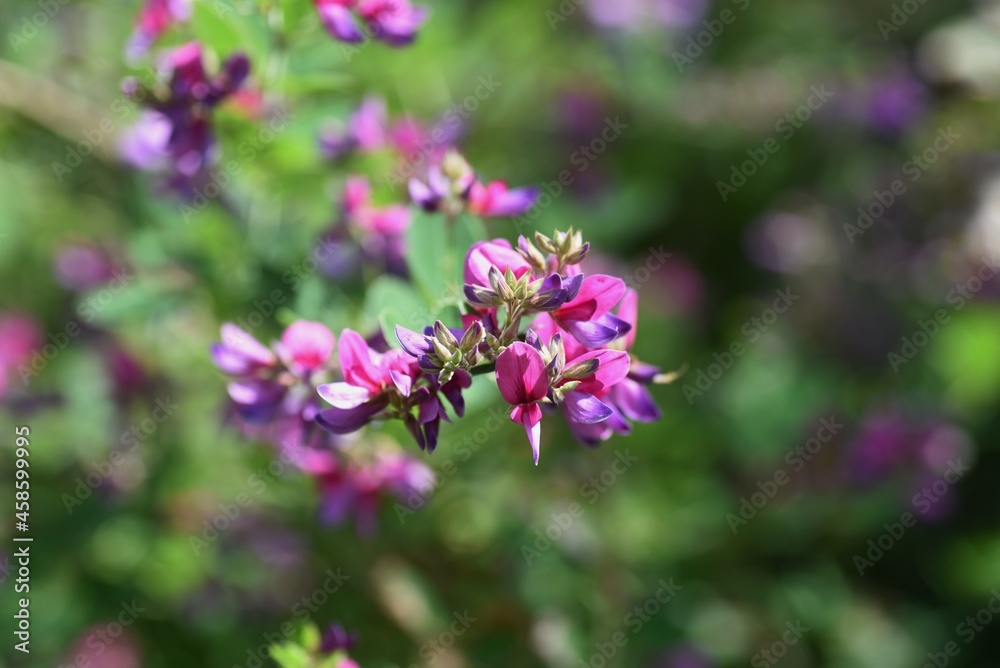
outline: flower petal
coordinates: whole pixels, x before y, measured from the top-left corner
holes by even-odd
[[[409,376],[399,371],[394,370],[390,370],[389,374],[396,388],[403,397],[408,397],[412,388],[413,379]]]
[[[397,324],[395,328],[396,337],[402,347],[406,352],[415,357],[419,357],[432,351],[433,347],[426,336],[408,329]]]
[[[598,359],[599,367],[593,376],[582,380],[576,391],[594,394],[599,394],[605,389],[616,385],[626,378],[629,371],[630,361],[629,354],[623,351],[607,350],[589,351],[572,361],[576,364],[591,359]]]
[[[622,279],[600,274],[596,274],[584,277],[579,292],[576,297],[567,303],[556,312],[556,318],[560,320],[590,320],[606,314],[619,302],[626,292],[626,285]]]
[[[651,422],[659,420],[662,416],[661,412],[647,389],[641,384],[629,378],[626,378],[614,386],[611,391],[610,398],[624,415],[630,419],[642,422]]]
[[[511,417],[512,421],[520,423],[524,426],[530,444],[532,449],[534,462],[537,467],[540,451],[540,422],[542,418],[542,413],[540,407],[535,403],[524,406],[520,405],[515,407],[511,412]]]
[[[317,386],[317,392],[323,399],[336,408],[347,409],[354,408],[363,404],[371,398],[371,394],[366,388],[355,386],[345,382],[335,382]]]
[[[564,406],[567,418],[572,422],[576,422],[584,424],[593,424],[604,421],[614,413],[612,409],[592,395],[584,392],[572,391],[565,396]]]
[[[261,366],[267,366],[275,363],[277,359],[273,352],[240,327],[230,323],[224,323],[221,328],[221,341],[224,346],[236,353],[243,356],[252,362]]]
[[[561,321],[561,323],[573,336],[579,343],[588,348],[598,348],[606,345],[618,337],[620,332],[615,328],[607,326],[596,321],[579,320]]]
[[[528,404],[540,400],[546,396],[549,385],[544,363],[538,351],[523,342],[515,342],[501,353],[496,363],[496,375],[498,386],[505,400],[512,405]]]
[[[335,39],[347,43],[360,43],[364,41],[364,36],[356,23],[350,10],[341,5],[331,3],[319,5],[317,9],[322,23],[327,32]]]
[[[350,384],[368,389],[373,394],[382,390],[382,375],[373,360],[371,351],[365,340],[356,332],[346,328],[341,334],[339,355],[342,372],[346,381]]]
[[[323,410],[316,414],[314,421],[321,427],[334,434],[347,434],[358,430],[368,423],[370,419],[385,407],[388,401],[386,397],[382,396],[371,401],[349,409],[333,408]]]

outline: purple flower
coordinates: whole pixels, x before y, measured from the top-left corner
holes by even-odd
[[[427,212],[445,211],[456,215],[465,209],[470,191],[475,182],[475,174],[469,164],[458,151],[450,148],[429,165],[424,181],[412,177],[407,184],[412,201]]]
[[[534,203],[539,193],[539,188],[526,188],[510,189],[503,181],[495,181],[485,186],[479,183],[474,183],[469,194],[468,210],[472,213],[484,217],[516,217],[525,215]]]
[[[99,286],[111,280],[115,275],[114,267],[110,258],[103,250],[95,246],[79,245],[73,245],[62,250],[57,254],[54,264],[56,277],[60,284],[68,289],[78,291],[85,291]]]
[[[384,101],[376,97],[370,96],[365,98],[348,119],[346,128],[342,130],[328,129],[320,135],[320,148],[325,156],[332,159],[340,158],[356,151],[367,153],[385,148],[387,144],[387,114]],[[336,7],[340,5],[330,5]]]
[[[359,0],[358,5],[358,13],[366,23],[374,38],[393,46],[404,46],[413,42],[419,29],[426,20],[428,13],[427,8],[422,6],[414,6],[407,0]]]
[[[197,42],[190,42],[171,51],[161,64],[170,74],[169,93],[165,96],[157,97],[150,91],[144,96],[152,101],[148,105],[159,116],[143,115],[139,127],[121,145],[127,161],[138,166],[158,166],[158,153],[165,153],[171,176],[171,186],[181,193],[190,196],[198,182],[206,178],[214,160],[215,143],[211,120],[211,110],[238,89],[248,77],[250,66],[247,56],[241,53],[234,54],[224,62],[219,73],[213,77],[208,77],[204,69],[201,45]],[[137,83],[129,78],[123,85],[126,91],[138,97],[140,91]],[[161,145],[165,124],[169,125],[170,131],[165,143]]]
[[[5,397],[10,384],[8,378],[13,375],[16,368],[26,363],[30,358],[35,349],[43,345],[43,334],[34,319],[27,315],[18,313],[8,312],[0,315],[0,400]]]
[[[365,41],[365,35],[359,24],[359,19],[372,37],[393,46],[404,46],[413,42],[419,29],[426,20],[428,13],[427,8],[420,6],[415,7],[407,0],[313,0],[324,27],[333,38],[344,43],[357,44]]]
[[[350,633],[339,623],[335,622],[328,627],[327,631],[323,634],[319,651],[325,654],[330,654],[337,651],[344,650],[349,650],[357,643],[358,637],[356,633]]]
[[[322,520],[329,524],[339,524],[353,515],[359,534],[369,537],[375,533],[377,508],[383,494],[391,494],[405,503],[416,496],[425,496],[433,489],[435,482],[434,474],[427,466],[407,455],[393,452],[379,452],[373,460],[363,463],[349,463],[317,478],[321,500],[320,515]]]
[[[628,333],[631,328],[629,323],[611,313],[611,309],[622,299],[626,291],[626,285],[622,279],[600,274],[585,276],[575,297],[552,311],[551,317],[561,327],[573,335],[575,339],[588,348],[596,348],[606,345],[618,337]]]
[[[335,434],[344,434],[356,431],[369,422],[389,404],[390,395],[396,394],[405,397],[410,395],[415,377],[420,373],[415,361],[403,350],[391,350],[383,354],[373,350],[359,334],[346,328],[340,336],[340,363],[344,381],[320,385],[317,389],[321,397],[334,407],[318,412],[315,419],[320,426]]]
[[[364,36],[361,32],[355,20],[352,10],[357,0],[313,0],[323,25],[331,37],[339,41],[352,44],[364,42]]]

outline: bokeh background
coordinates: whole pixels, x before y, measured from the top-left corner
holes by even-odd
[[[138,2],[6,0],[0,8],[0,318],[7,318],[0,349],[13,356],[29,320],[55,349],[27,378],[7,367],[2,394],[4,629],[13,628],[13,425],[31,425],[32,654],[20,656],[5,630],[0,663],[25,666],[155,667],[272,665],[257,649],[284,633],[281,625],[339,621],[361,635],[352,655],[364,668],[648,666],[652,668],[991,666],[1000,651],[998,526],[1000,314],[993,256],[1000,248],[1000,5],[990,2],[612,0],[471,2],[428,0],[433,15],[412,47],[344,49],[323,32],[309,1],[196,0],[192,21],[167,35],[160,47],[200,38],[217,60],[239,47],[250,54],[257,97],[228,101],[216,116],[222,159],[238,158],[241,171],[208,206],[194,208],[121,159],[117,144],[139,113],[119,89],[123,77],[142,73],[123,58]],[[369,438],[398,440],[438,472],[440,484],[414,513],[384,502],[374,538],[318,521],[316,487],[301,473],[267,474],[274,452],[241,436],[227,422],[224,383],[207,354],[222,322],[264,316],[255,334],[265,342],[298,316],[323,321],[333,329],[377,324],[367,277],[330,277],[308,265],[317,238],[336,218],[342,184],[350,171],[378,179],[384,164],[324,160],[316,138],[368,95],[382,96],[391,112],[432,124],[449,110],[463,117],[460,147],[478,171],[517,184],[550,184],[566,169],[573,182],[526,219],[488,222],[492,237],[576,226],[591,240],[599,262],[635,279],[642,305],[636,354],[665,369],[687,368],[680,381],[653,389],[665,418],[590,450],[578,447],[557,419],[546,420],[538,468],[518,426],[495,418],[503,402],[483,378],[470,416],[444,428],[437,452],[427,456],[392,429]],[[277,99],[292,113],[281,131],[252,151],[241,151],[267,121],[261,107]],[[207,525],[244,493],[252,498],[228,527],[201,545]],[[294,606],[325,584],[331,571],[348,577],[315,611]],[[174,408],[136,443],[123,436],[152,416],[159,400]],[[579,156],[611,123],[621,128],[591,159]],[[274,309],[263,303],[276,290],[288,298]],[[499,84],[476,99],[483,76]],[[89,136],[93,155],[72,156]],[[381,197],[400,196],[383,182]]]

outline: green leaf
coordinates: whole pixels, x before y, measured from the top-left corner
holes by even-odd
[[[445,292],[448,269],[447,265],[451,257],[447,249],[448,240],[445,220],[442,215],[431,214],[418,210],[407,232],[408,264],[413,279],[424,299],[424,303],[429,304],[440,301]]]
[[[272,646],[269,649],[270,657],[283,668],[309,668],[311,661],[310,655],[303,647],[290,643],[282,645]]]
[[[425,303],[411,285],[397,278],[388,276],[380,276],[369,287],[364,309],[365,313],[378,321],[386,337],[391,343],[395,342],[394,327],[398,324],[420,332],[424,326],[432,323],[437,314],[430,311]]]
[[[318,627],[315,623],[308,623],[301,629],[300,636],[300,642],[302,646],[311,652],[315,652],[319,649],[322,639],[320,631]]]

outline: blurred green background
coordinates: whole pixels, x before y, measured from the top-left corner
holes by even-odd
[[[292,110],[287,126],[257,150],[240,152],[265,122],[232,103],[217,110],[221,158],[238,157],[241,168],[218,201],[193,211],[117,158],[116,141],[138,112],[119,90],[123,76],[142,74],[122,57],[138,3],[6,1],[0,10],[0,314],[30,315],[58,350],[27,380],[9,370],[1,414],[4,585],[2,662],[14,666],[70,666],[82,655],[99,668],[272,665],[257,649],[301,623],[340,621],[361,634],[352,656],[365,668],[808,666],[848,667],[991,666],[1000,652],[1000,597],[996,430],[1000,425],[1000,296],[992,259],[1000,247],[1000,7],[995,3],[630,0],[463,2],[428,0],[432,16],[412,47],[341,47],[324,34],[309,1],[196,0],[192,21],[168,34],[161,46],[199,38],[217,61],[239,47],[251,56],[253,85]],[[274,454],[227,426],[224,382],[207,355],[221,323],[265,315],[255,335],[266,342],[297,317],[321,320],[333,329],[374,327],[379,310],[359,281],[332,281],[307,268],[315,240],[333,221],[346,174],[367,172],[385,203],[404,196],[381,179],[382,163],[328,163],[317,150],[317,133],[371,93],[384,97],[393,116],[408,114],[429,124],[448,110],[465,110],[463,151],[478,171],[514,184],[551,184],[568,169],[573,183],[528,220],[487,222],[491,237],[578,227],[606,266],[636,279],[642,307],[635,354],[665,369],[687,368],[679,382],[653,389],[665,418],[590,450],[578,447],[558,419],[545,420],[540,465],[532,466],[522,431],[501,413],[502,399],[482,378],[469,417],[445,427],[433,456],[399,440],[438,472],[440,486],[414,513],[384,502],[375,539],[318,523],[316,490],[305,475],[267,473]],[[32,654],[13,651],[14,425],[31,426]],[[94,250],[127,273],[120,280],[80,286],[65,274],[78,248]],[[191,540],[244,493],[251,499],[228,528],[203,546]],[[295,606],[327,581],[330,570],[348,577],[315,611]],[[151,416],[159,400],[177,406],[136,444],[122,437]],[[622,130],[590,159],[579,156],[616,119]],[[68,501],[96,470],[100,485],[78,503]],[[500,84],[468,111],[482,76]],[[73,153],[88,136],[96,149],[77,164]],[[671,255],[653,271],[642,271],[655,251]],[[277,290],[288,299],[275,309],[260,303]]]

